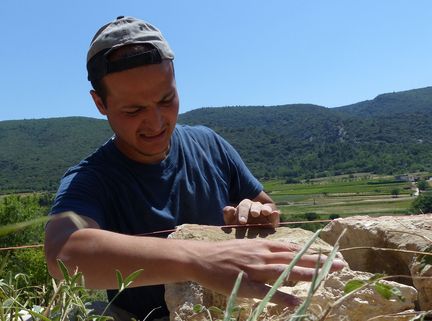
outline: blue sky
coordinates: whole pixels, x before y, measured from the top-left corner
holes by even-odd
[[[187,1],[111,1],[62,1],[1,0],[0,91],[0,120],[77,116],[100,117],[89,95],[90,84],[86,81],[85,56],[92,36],[100,26],[120,15],[132,15],[153,23],[162,31],[175,52],[176,76],[181,102],[180,113],[202,107],[248,105],[276,105],[296,103],[312,103],[328,107],[341,106],[373,98],[378,94],[424,87],[432,85],[432,1],[369,0],[353,1],[345,0],[307,1],[275,0],[261,1],[249,0]]]

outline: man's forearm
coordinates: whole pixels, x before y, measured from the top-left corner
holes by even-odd
[[[144,269],[132,286],[159,284],[184,281],[191,279],[190,271],[192,270],[190,266],[194,253],[194,245],[198,242],[147,237],[130,236],[97,229],[86,228],[73,232],[58,252],[47,255],[50,272],[55,278],[63,278],[56,265],[56,259],[62,260],[71,272],[77,268],[83,273],[87,287],[91,288],[110,289],[117,287],[115,270],[119,270],[124,277],[135,271]]]

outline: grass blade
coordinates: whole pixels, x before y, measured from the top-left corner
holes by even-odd
[[[237,278],[232,291],[228,300],[225,313],[224,320],[225,321],[230,321],[231,319],[232,312],[234,307],[237,296],[238,290],[240,286],[241,282],[244,272],[242,271],[240,271]]]
[[[344,229],[336,241],[331,252],[328,254],[327,258],[322,267],[320,271],[317,263],[316,271],[308,291],[308,294],[306,298],[303,302],[297,309],[291,317],[290,320],[291,321],[301,320],[304,316],[311,302],[312,297],[317,290],[321,283],[328,274],[330,272],[331,266],[336,256],[339,249],[339,242],[342,237],[345,233],[347,229]]]
[[[27,221],[16,223],[11,224],[3,226],[0,227],[0,236],[3,236],[12,233],[30,226],[38,224],[47,222],[50,218],[46,216],[42,216],[44,217],[40,217],[32,219]]]
[[[275,294],[277,290],[289,276],[290,273],[296,264],[309,248],[318,237],[318,236],[321,231],[321,229],[315,232],[314,234],[298,253],[297,253],[293,259],[284,271],[279,277],[266,295],[248,319],[248,321],[256,321],[261,313],[262,313],[265,307],[271,299],[274,294]]]

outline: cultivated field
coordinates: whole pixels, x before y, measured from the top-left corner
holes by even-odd
[[[287,184],[281,180],[265,181],[264,185],[265,189],[278,205],[282,212],[282,217],[284,221],[297,220],[302,217],[306,218],[306,213],[317,213],[316,219],[328,219],[330,215],[342,217],[356,215],[385,215],[408,214],[412,202],[416,196],[416,187],[414,183],[396,180],[394,176],[377,176],[363,174],[357,175],[335,177],[313,180],[296,184]]]

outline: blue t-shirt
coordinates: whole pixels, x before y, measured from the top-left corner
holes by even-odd
[[[102,229],[125,234],[136,235],[170,229],[185,223],[213,225],[224,225],[222,208],[231,204],[237,204],[243,199],[248,198],[253,199],[263,190],[262,186],[250,172],[232,146],[210,129],[202,126],[187,126],[177,125],[172,135],[169,154],[166,159],[156,164],[142,164],[129,159],[118,150],[112,139],[102,146],[94,153],[67,171],[62,180],[54,202],[51,215],[66,211],[73,211],[78,214],[90,217],[98,223]],[[163,316],[168,314],[165,306],[163,285],[126,289],[115,301],[116,305],[136,315],[141,320],[155,307],[163,306],[150,315],[150,319]],[[115,291],[107,291],[110,299],[115,295]]]

